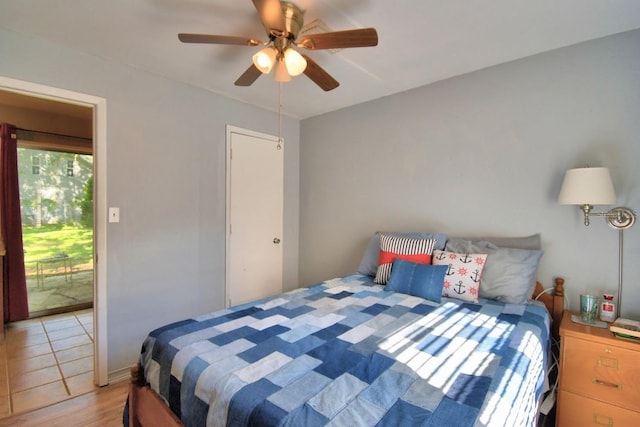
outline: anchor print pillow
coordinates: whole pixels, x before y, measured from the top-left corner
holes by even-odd
[[[466,253],[459,253],[437,250],[433,252],[432,265],[444,265],[448,266],[444,281],[442,296],[453,298],[475,303],[479,302],[479,294],[481,278],[488,254]]]

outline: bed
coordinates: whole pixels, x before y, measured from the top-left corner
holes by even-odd
[[[564,305],[562,279],[557,279],[554,288],[545,289],[536,280],[532,298],[523,303],[505,302],[475,294],[473,301],[445,296],[418,295],[411,289],[389,289],[396,282],[402,287],[429,273],[443,286],[439,275],[452,266],[427,268],[410,256],[405,260],[393,259],[390,274],[383,285],[361,265],[358,273],[329,280],[311,286],[160,327],[149,334],[143,344],[138,365],[133,367],[130,391],[125,414],[130,426],[312,426],[319,425],[380,426],[451,426],[536,425],[539,406],[545,387],[551,337],[560,321]],[[444,243],[427,249],[435,265],[437,256],[448,262],[455,245],[446,248]],[[403,267],[412,269],[412,277],[400,276]],[[380,252],[384,243],[379,240],[375,248]]]

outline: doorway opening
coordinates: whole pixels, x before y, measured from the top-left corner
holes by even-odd
[[[85,141],[86,148],[79,150],[66,143],[50,143],[46,148],[35,142],[18,139],[18,161],[23,242],[30,318],[45,316],[93,307],[94,274],[93,269],[93,157],[91,153],[91,139]],[[29,133],[19,132],[20,136]]]
[[[94,263],[94,286],[93,307],[87,320],[92,326],[93,380],[96,385],[101,386],[109,384],[108,362],[107,357],[108,352],[107,337],[107,244],[106,240],[107,230],[106,212],[107,200],[106,184],[107,180],[107,136],[106,99],[87,94],[0,76],[0,94],[5,101],[11,96],[11,102],[4,102],[5,105],[18,105],[32,111],[35,104],[41,107],[45,103],[54,103],[57,111],[68,116],[77,113],[79,108],[84,111],[89,111],[90,122],[88,135],[93,141],[94,171]],[[30,112],[12,114],[4,109],[2,115],[6,121],[22,128],[35,128],[23,122],[31,116]],[[52,130],[53,133],[70,135],[70,132]],[[51,117],[48,123],[55,123],[58,121]]]

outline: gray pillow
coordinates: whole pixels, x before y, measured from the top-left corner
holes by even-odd
[[[532,249],[541,250],[541,237],[539,233],[525,237],[488,237],[470,238],[465,240],[480,241],[488,241],[499,247],[525,249]]]
[[[368,246],[362,258],[357,271],[361,274],[375,277],[377,272],[380,249],[380,234],[384,233],[391,236],[415,239],[434,239],[435,241],[434,250],[443,250],[448,237],[441,233],[413,232],[385,232],[377,231],[372,237]]]
[[[536,283],[536,276],[538,265],[543,253],[541,249],[524,249],[508,247],[500,247],[493,243],[485,240],[469,240],[452,238],[447,241],[446,247],[447,251],[462,253],[484,253],[489,254],[481,277],[480,290],[480,297],[492,299],[507,303],[525,303],[530,300]]]

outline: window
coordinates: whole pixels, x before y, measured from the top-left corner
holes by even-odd
[[[31,157],[32,170],[32,174],[35,175],[40,175],[40,160],[39,156],[35,155]]]
[[[66,165],[66,175],[69,177],[73,177],[74,175],[74,160],[70,159],[72,160],[67,160]]]

